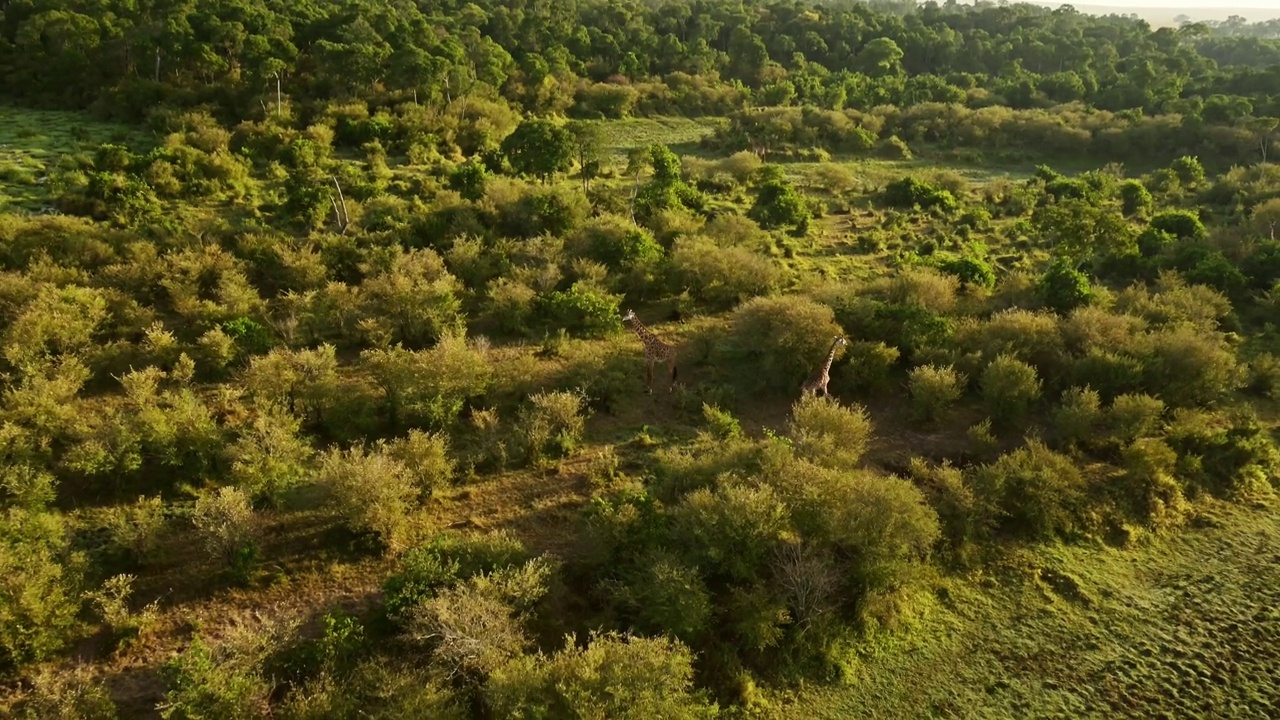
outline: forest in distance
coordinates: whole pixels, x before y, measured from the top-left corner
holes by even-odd
[[[1276,716],[1280,711],[1280,330],[1280,20],[1183,22],[1175,27],[1039,4],[837,0],[0,0],[0,714],[24,720],[335,718],[577,719]]]

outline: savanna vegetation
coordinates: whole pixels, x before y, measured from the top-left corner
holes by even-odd
[[[722,0],[515,2],[0,0],[0,649],[0,708],[21,718],[590,718],[1034,716],[1273,715],[1280,674],[1276,660],[1280,361],[1280,165],[1280,40],[1275,23],[1186,24],[1177,29],[1028,5]],[[677,355],[675,379],[658,363],[647,395],[645,347],[623,320],[629,310]],[[831,351],[829,394],[800,393]]]

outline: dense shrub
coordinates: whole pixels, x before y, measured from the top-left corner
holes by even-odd
[[[577,392],[554,391],[536,394],[529,398],[529,406],[523,410],[521,425],[528,454],[531,460],[537,460],[549,455],[555,457],[569,456],[575,452],[581,442],[588,411],[585,406],[585,398]]]
[[[1068,457],[1055,453],[1037,440],[1032,440],[1024,447],[1002,457],[994,463],[980,468],[975,475],[976,486],[984,502],[990,503],[996,513],[993,519],[999,528],[1016,534],[1045,539],[1055,536],[1069,536],[1084,529],[1082,518],[1086,496],[1086,482],[1080,471]]]
[[[967,378],[950,367],[940,367],[928,365],[914,368],[908,373],[908,387],[918,417],[927,422],[937,421],[948,408],[963,395]]]
[[[926,210],[937,208],[942,211],[949,213],[956,209],[957,203],[952,193],[919,180],[913,177],[905,177],[887,185],[883,192],[882,200],[886,206],[905,209],[918,208]]]
[[[586,336],[600,336],[615,332],[621,327],[619,308],[621,297],[601,290],[579,281],[566,291],[554,291],[539,296],[536,304],[538,316],[543,319],[547,326],[561,328]]]
[[[941,531],[941,539],[949,556],[960,563],[965,563],[973,543],[984,528],[980,527],[983,517],[976,494],[970,481],[961,470],[950,465],[930,466],[919,458],[913,458],[911,465],[911,476],[938,517]]]
[[[801,296],[753,298],[740,306],[731,316],[732,330],[727,349],[737,358],[729,362],[740,362],[754,369],[746,375],[748,384],[776,389],[797,387],[812,370],[824,359],[834,337],[843,333],[835,321],[831,308]]]
[[[865,409],[857,406],[845,407],[828,397],[820,397],[809,395],[798,401],[793,407],[793,417],[790,424],[790,435],[795,444],[797,456],[825,467],[850,470],[856,467],[867,448],[871,437],[872,426]]]
[[[967,285],[983,288],[991,288],[995,286],[996,276],[994,271],[985,259],[968,255],[964,255],[943,262],[940,266],[944,271],[954,275]]]
[[[1053,424],[1060,438],[1068,445],[1075,445],[1094,440],[1101,427],[1103,416],[1100,394],[1087,386],[1083,388],[1075,387],[1070,388],[1063,393],[1060,406],[1053,412]]]
[[[687,720],[717,717],[717,707],[693,688],[693,654],[680,643],[664,638],[653,639],[602,634],[592,636],[585,647],[580,647],[570,638],[563,649],[550,656],[522,656],[496,671],[485,685],[483,696],[487,707],[495,716],[523,720],[564,715],[568,717],[604,717],[632,720],[657,717]]]
[[[317,481],[328,493],[331,506],[353,532],[371,534],[388,547],[397,547],[403,540],[408,529],[410,512],[416,507],[419,491],[411,470],[382,448],[370,449],[355,447],[345,451],[331,449],[320,460]]]
[[[748,249],[739,247],[721,247],[704,238],[678,238],[673,248],[670,260],[670,270],[675,291],[685,292],[716,309],[726,309],[750,298],[769,294],[779,285],[784,273],[774,261]]]
[[[197,499],[192,517],[193,523],[207,553],[231,568],[233,572],[242,574],[255,559],[257,551],[258,521],[248,495],[237,487],[224,487],[203,494]]]
[[[1195,241],[1202,240],[1207,237],[1207,232],[1200,218],[1196,214],[1186,211],[1174,210],[1160,212],[1153,216],[1150,222],[1150,227],[1159,231],[1165,232],[1180,240],[1187,241]]]
[[[386,580],[383,588],[386,599],[385,610],[393,620],[404,620],[409,610],[443,590],[480,574],[490,574],[501,569],[519,566],[532,557],[521,543],[509,534],[497,533],[490,535],[449,533],[435,536],[423,544],[407,551],[400,557],[398,571]]]
[[[880,341],[868,341],[858,340],[847,344],[845,356],[848,362],[842,363],[835,376],[838,385],[866,391],[879,392],[889,389],[889,381],[891,373],[897,364],[902,354],[899,350]]]
[[[1089,302],[1093,294],[1088,277],[1064,261],[1057,261],[1047,270],[1041,281],[1040,287],[1045,305],[1060,313],[1066,313]]]
[[[981,391],[991,417],[1008,426],[1017,426],[1040,395],[1041,383],[1033,367],[1009,355],[1000,355],[987,366],[981,377]]]
[[[69,536],[61,518],[56,515],[10,507],[0,518],[0,674],[7,674],[29,662],[43,660],[61,648],[76,628],[79,608],[79,592],[84,559],[72,550]]]

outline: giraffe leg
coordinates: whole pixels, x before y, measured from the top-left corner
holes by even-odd
[[[677,381],[677,367],[675,358],[673,357],[668,358],[668,364],[671,383],[669,387],[669,392],[672,392]]]
[[[647,382],[646,391],[647,395],[652,393],[653,369],[654,362],[650,361],[646,363],[646,369],[647,373],[646,378]]]

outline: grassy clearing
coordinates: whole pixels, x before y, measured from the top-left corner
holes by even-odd
[[[106,142],[119,142],[135,147],[145,139],[137,128],[99,122],[82,113],[45,110],[22,109],[0,104],[0,212],[14,208],[37,209],[45,195],[43,178],[62,155],[85,150]]]
[[[939,584],[929,615],[897,644],[885,644],[876,655],[865,658],[847,686],[804,689],[785,703],[785,716],[821,719],[872,717],[1030,717],[1053,718],[1110,717],[1276,717],[1280,683],[1280,515],[1275,508],[1209,507],[1196,520],[1197,529],[1132,550],[1062,547],[1017,553],[990,576],[948,580]]]
[[[713,133],[717,127],[726,121],[721,118],[700,118],[665,117],[661,118],[634,118],[612,121],[601,121],[603,144],[611,161],[625,163],[628,153],[633,150],[657,144],[668,146],[678,154],[688,154],[696,150],[699,141]]]

